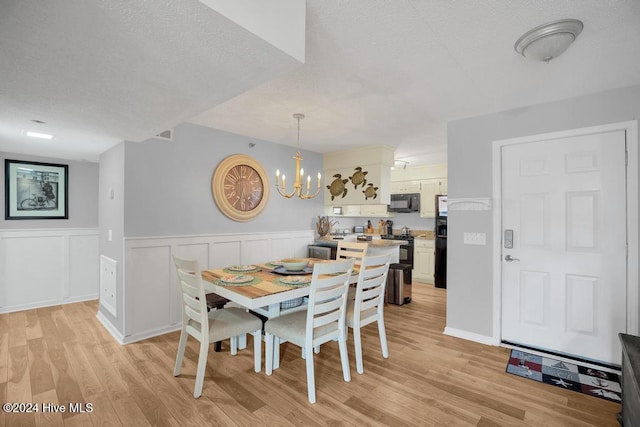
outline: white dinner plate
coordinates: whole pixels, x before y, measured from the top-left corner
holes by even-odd
[[[243,283],[247,283],[253,280],[253,276],[245,275],[227,275],[220,278],[221,281],[227,283],[238,284]]]
[[[235,265],[227,268],[229,271],[244,272],[256,270],[254,269],[258,268],[254,265]]]
[[[288,276],[280,279],[280,282],[291,285],[305,285],[310,283],[311,281],[311,277],[309,276]]]

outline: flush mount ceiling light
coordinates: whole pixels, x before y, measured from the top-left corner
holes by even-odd
[[[530,59],[547,62],[563,53],[577,37],[583,29],[583,23],[575,19],[564,19],[545,24],[537,27],[527,32],[518,39],[514,47],[517,52],[523,56]]]
[[[27,136],[37,138],[43,139],[50,140],[53,138],[53,135],[37,132],[27,131],[26,134]]]
[[[408,161],[400,160],[396,160],[398,159],[394,160],[394,166],[391,168],[394,169],[397,167],[401,167],[405,170],[409,162]]]

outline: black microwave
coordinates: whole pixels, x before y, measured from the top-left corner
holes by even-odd
[[[420,212],[420,194],[416,193],[411,193],[409,194],[391,194],[390,203],[388,210],[390,212],[402,212],[406,213],[411,212]]]

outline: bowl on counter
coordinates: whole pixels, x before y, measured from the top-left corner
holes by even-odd
[[[290,258],[286,259],[282,259],[281,261],[282,265],[286,270],[293,271],[298,271],[302,270],[306,267],[308,263],[308,259],[296,258]]]

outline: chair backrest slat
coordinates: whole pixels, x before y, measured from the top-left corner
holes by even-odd
[[[312,340],[320,338],[315,331],[316,328],[323,327],[323,337],[334,335],[337,339],[339,333],[344,330],[348,286],[355,259],[347,259],[326,263],[316,263],[313,270],[307,315],[307,322],[306,345],[315,346]],[[333,323],[335,328],[326,328]]]
[[[346,259],[350,259],[352,258],[356,259],[356,265],[358,265],[363,257],[366,256],[368,249],[368,243],[364,242],[350,242],[340,241],[338,243],[336,255],[336,260]]]
[[[182,295],[183,317],[183,321],[192,320],[201,324],[201,329],[208,334],[208,317],[205,293],[200,270],[198,262],[193,260],[185,260],[173,256],[176,269],[180,288]]]
[[[377,307],[379,311],[383,309],[383,297],[385,290],[388,272],[390,264],[391,253],[374,256],[367,256],[363,258],[360,267],[354,305],[354,317],[358,320],[362,311],[369,310]]]

